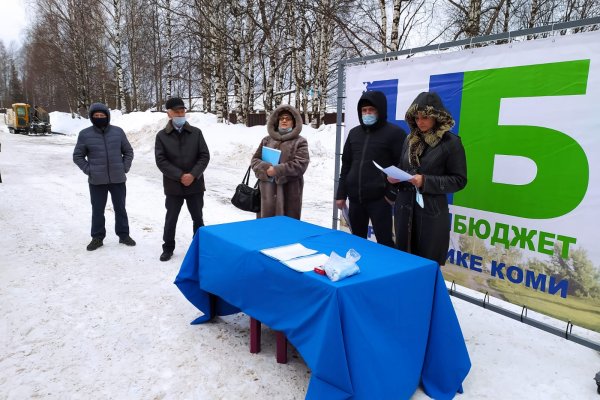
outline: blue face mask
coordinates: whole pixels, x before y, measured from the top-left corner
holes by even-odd
[[[287,128],[278,128],[278,132],[282,134],[286,134],[292,131],[293,128],[291,127]]]
[[[186,117],[184,116],[176,116],[172,118],[172,123],[175,128],[180,129],[184,125],[186,121]]]
[[[378,116],[375,114],[362,114],[362,119],[364,124],[368,126],[375,124],[377,122]]]

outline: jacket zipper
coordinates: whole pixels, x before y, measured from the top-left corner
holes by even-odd
[[[370,138],[369,132],[370,131],[366,130],[367,133],[365,143],[364,141],[362,152],[359,168],[359,177],[358,186],[359,202],[362,203],[362,174],[365,155],[368,142]]]
[[[102,131],[103,139],[105,147],[105,151],[107,164],[107,172],[108,176],[109,184],[113,182],[111,182],[110,173],[110,168],[108,152],[108,148],[106,138],[106,133],[103,129]]]
[[[183,126],[180,132],[176,130],[174,132],[177,138],[179,146],[179,154],[182,155],[183,155],[183,145],[182,141],[183,135]],[[181,177],[180,179],[180,187],[183,193],[184,191],[185,193],[185,185],[184,187],[182,183],[181,185]],[[185,174],[186,172],[184,171],[183,173]]]

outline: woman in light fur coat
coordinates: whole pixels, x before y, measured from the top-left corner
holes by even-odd
[[[261,210],[256,217],[261,218],[275,216],[287,216],[297,219],[301,218],[303,187],[304,183],[303,176],[309,164],[309,156],[307,140],[300,135],[303,126],[300,112],[290,105],[281,105],[272,112],[267,123],[268,136],[263,138],[251,161],[252,168],[256,176],[260,180],[259,186],[261,194]],[[262,160],[263,147],[269,147],[281,151],[279,162],[274,164]]]

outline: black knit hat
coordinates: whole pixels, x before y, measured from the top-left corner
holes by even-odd
[[[358,105],[358,107],[362,108],[363,107],[367,106],[371,106],[375,107],[375,103],[374,105],[373,102],[368,99],[360,99]]]
[[[168,99],[165,105],[165,108],[173,110],[184,109],[186,108],[182,99],[178,97],[174,97],[169,99]]]

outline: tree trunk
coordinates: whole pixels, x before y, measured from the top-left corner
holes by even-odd
[[[118,104],[122,113],[125,114],[127,111],[124,87],[124,78],[123,69],[122,52],[121,29],[121,0],[113,0],[114,22],[114,45],[116,53],[116,63],[115,67],[116,71]]]
[[[170,0],[165,0],[166,16],[166,38],[165,38],[167,45],[167,61],[166,59],[167,67],[167,90],[166,97],[170,99],[173,95],[173,63],[172,40],[172,28],[171,19],[170,4]]]
[[[540,10],[540,7],[539,0],[532,0],[531,3],[531,10],[530,15],[527,26],[529,29],[534,28],[538,18],[538,14]]]
[[[162,42],[161,38],[162,34],[160,20],[159,6],[156,2],[154,5],[154,12],[153,23],[154,27],[153,31],[154,37],[153,44],[154,70],[154,83],[155,95],[156,109],[160,111],[163,105],[163,77],[162,73],[163,69]]]
[[[379,0],[379,8],[381,16],[381,20],[380,33],[379,39],[381,47],[381,52],[386,53],[388,49],[387,42],[387,14],[385,0]]]
[[[324,123],[324,119],[327,103],[328,88],[327,86],[329,74],[329,61],[331,49],[331,45],[333,41],[333,33],[334,25],[331,23],[325,23],[324,26],[321,53],[319,57],[320,63],[319,72],[320,70],[319,79],[319,84],[318,88],[319,92],[319,118],[317,124],[319,126]],[[328,6],[330,0],[328,0]]]
[[[224,90],[223,86],[224,86],[223,82],[221,78],[222,74],[222,67],[219,62],[215,71],[215,104],[217,120],[217,123],[222,123],[223,121],[224,108],[223,99],[223,95],[222,91]]]
[[[265,111],[268,116],[273,109],[274,84],[276,72],[276,67],[274,38],[272,36],[271,26],[267,20],[266,8],[264,0],[258,0],[258,3],[262,26],[262,29],[266,38],[267,46],[267,51],[265,55],[268,59],[268,67],[266,72],[265,70],[264,89],[264,105]]]
[[[235,0],[232,6],[232,12],[234,20],[233,66],[234,82],[234,98],[232,110],[236,115],[236,124],[241,121],[245,122],[246,118],[243,111],[242,84],[242,58],[241,49],[243,41],[243,35],[242,22],[243,14],[241,11],[241,5],[238,0]]]
[[[402,4],[402,0],[393,0],[393,12],[392,29],[390,41],[390,45],[389,47],[391,52],[398,51],[399,47],[399,27],[401,10]]]

